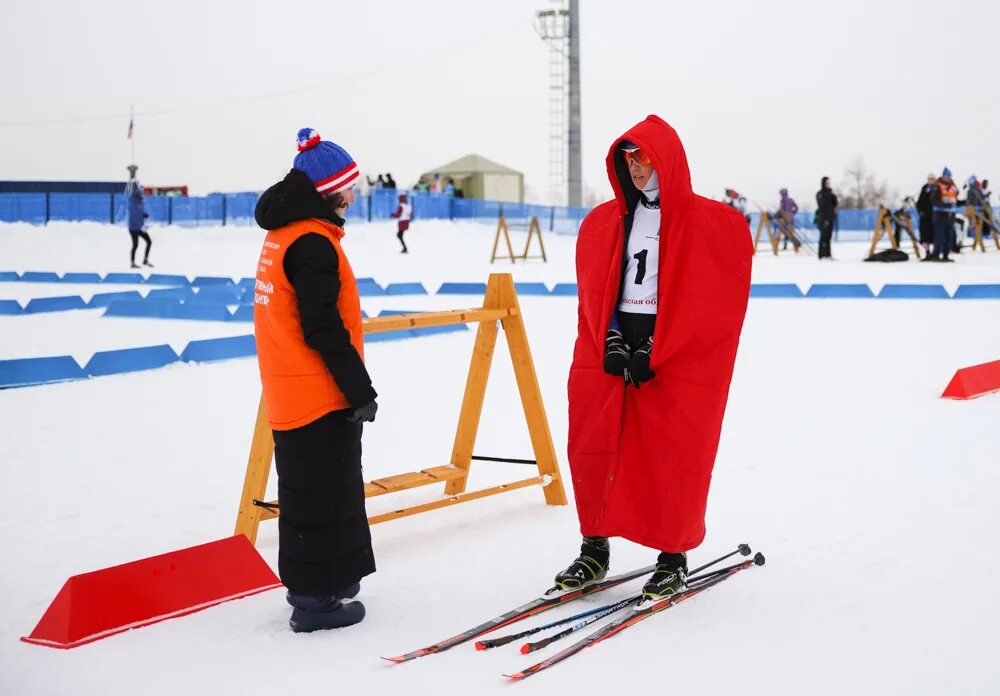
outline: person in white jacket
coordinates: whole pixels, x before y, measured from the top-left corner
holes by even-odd
[[[397,220],[398,231],[397,236],[402,246],[401,253],[409,253],[403,237],[405,232],[408,230],[410,222],[412,218],[412,204],[408,203],[408,195],[404,192],[399,195],[399,201],[398,206],[392,217]]]

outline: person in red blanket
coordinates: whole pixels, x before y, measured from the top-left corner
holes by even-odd
[[[412,206],[408,201],[406,192],[399,194],[398,201],[398,206],[395,212],[390,216],[397,220],[397,237],[402,245],[401,253],[409,253],[406,244],[403,238],[404,234],[408,229],[412,215]]]
[[[752,245],[745,219],[731,208],[693,193],[685,151],[673,128],[653,114],[611,144],[606,167],[616,197],[591,211],[580,226],[576,255],[579,302],[578,331],[568,385],[569,419],[568,454],[583,541],[579,557],[555,578],[557,589],[567,591],[602,580],[608,572],[610,555],[609,537],[618,536],[660,551],[655,571],[643,587],[643,602],[670,596],[686,588],[687,552],[704,541],[706,501],[741,330],[749,296]]]

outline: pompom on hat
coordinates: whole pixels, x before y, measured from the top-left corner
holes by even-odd
[[[359,169],[351,156],[343,148],[332,142],[322,140],[318,132],[310,128],[301,128],[297,135],[297,145],[299,153],[295,158],[293,166],[307,175],[318,193],[325,196],[353,188],[359,176]]]

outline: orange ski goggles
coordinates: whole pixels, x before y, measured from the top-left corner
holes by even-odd
[[[629,150],[623,150],[623,154],[626,165],[630,165],[634,161],[641,165],[645,166],[651,164],[651,157],[647,152],[640,148]]]

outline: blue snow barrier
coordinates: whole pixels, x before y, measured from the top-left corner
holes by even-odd
[[[552,289],[550,294],[554,296],[578,296],[578,288],[576,283],[556,283]]]
[[[436,294],[475,295],[485,295],[486,289],[486,283],[480,283],[446,282],[441,285]]]
[[[89,284],[102,282],[101,276],[97,273],[75,272],[71,272],[63,275],[60,282],[67,283],[76,283]]]
[[[0,300],[0,315],[14,315],[21,314],[23,310],[22,306],[15,300]]]
[[[161,288],[150,290],[146,296],[147,301],[171,300],[186,301],[196,296],[194,292],[189,286],[181,287]]]
[[[949,299],[950,296],[945,288],[940,285],[928,284],[885,284],[876,297],[878,298],[905,299]]]
[[[0,361],[0,388],[18,387],[67,381],[73,380],[86,379],[87,375],[75,360],[69,356],[18,359]]]
[[[241,280],[235,285],[239,288],[243,290],[251,289],[255,288],[256,284],[256,278],[249,277],[239,279]]]
[[[254,304],[256,295],[256,289],[252,287],[244,290],[242,295],[239,300],[239,305],[247,305],[251,306]]]
[[[814,284],[810,288],[805,297],[818,298],[873,298],[874,295],[869,287],[865,284]]]
[[[954,299],[1000,299],[1000,284],[965,284],[959,286],[954,296]]]
[[[369,278],[363,278],[361,279],[356,279],[359,296],[363,297],[372,296],[384,296],[387,292],[373,280]]]
[[[203,321],[231,321],[232,315],[228,309],[224,304],[199,304],[183,303],[185,304],[174,305],[168,304],[165,318],[172,319],[183,319]]]
[[[145,284],[154,285],[159,285],[179,287],[184,286],[189,286],[191,281],[184,275],[154,273],[148,277]]]
[[[36,298],[29,301],[24,311],[26,313],[35,313],[65,311],[85,308],[87,305],[80,296],[62,296],[58,297]]]
[[[180,305],[178,299],[166,297],[154,300],[149,299],[138,301],[115,301],[110,304],[102,316],[107,317],[142,318],[162,319],[167,317],[168,307]]]
[[[234,284],[231,278],[210,276],[197,276],[190,284],[195,287],[220,286],[232,286]]]
[[[204,286],[200,288],[198,293],[192,297],[189,297],[185,302],[196,304],[228,304],[235,305],[240,303],[241,293],[235,286],[229,285],[227,286]]]
[[[253,322],[254,318],[254,308],[252,303],[249,305],[242,305],[237,308],[230,320],[234,322]]]
[[[251,334],[242,336],[192,341],[187,346],[181,354],[181,360],[188,362],[206,362],[245,357],[251,357],[256,355],[255,337]]]
[[[60,278],[58,274],[51,272],[27,271],[20,275],[20,280],[24,282],[60,282]]]
[[[96,352],[84,368],[85,373],[92,377],[154,369],[179,361],[179,357],[169,345],[164,344],[153,346],[119,350]]]
[[[4,271],[0,273],[0,281],[16,281],[20,280],[20,276],[17,272],[11,271]]]
[[[800,298],[804,295],[796,284],[751,284],[749,297],[754,298]]]
[[[551,293],[544,283],[538,282],[515,282],[515,290],[518,295],[543,296],[547,296]]]
[[[143,299],[139,291],[129,291],[102,293],[93,295],[87,305],[88,308],[101,307],[106,307],[113,302],[122,300],[139,301]]]
[[[109,273],[103,280],[104,283],[127,284],[141,284],[145,283],[145,279],[140,273]]]
[[[427,291],[422,283],[416,282],[410,283],[391,283],[386,286],[384,294],[389,296],[412,295],[428,295]]]

